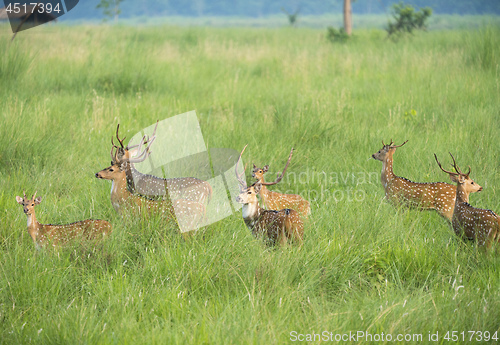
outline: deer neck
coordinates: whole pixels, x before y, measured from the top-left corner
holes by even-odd
[[[36,219],[36,218],[34,211],[31,215],[27,215],[27,226],[28,232],[34,242],[37,243],[37,239],[42,228],[42,226]]]
[[[119,205],[131,195],[127,188],[127,178],[124,170],[118,177],[112,180],[111,195],[111,202],[115,209],[119,208]]]
[[[259,181],[261,184],[261,189],[259,194],[260,194],[263,199],[267,199],[267,198],[269,195],[269,191],[265,185],[263,183],[265,182],[263,176]]]
[[[455,205],[459,204],[460,203],[468,203],[469,201],[469,195],[470,193],[466,191],[463,185],[459,184],[457,184],[456,195]]]
[[[251,203],[243,204],[242,208],[242,212],[243,218],[247,226],[251,229],[255,226],[256,221],[260,218],[261,213],[261,209],[259,206],[258,201],[256,201]]]
[[[395,176],[393,172],[393,156],[391,152],[389,152],[386,158],[383,162],[381,174],[381,181],[385,189],[388,185],[388,184]]]
[[[132,163],[129,163],[126,170],[126,176],[127,186],[129,189],[129,191],[134,192],[135,190],[135,186],[134,177],[138,178],[136,177],[143,175],[143,174],[138,171],[134,166]]]

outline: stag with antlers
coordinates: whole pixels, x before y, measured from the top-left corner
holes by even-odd
[[[290,241],[300,244],[303,242],[303,222],[298,212],[292,209],[269,210],[263,209],[259,206],[257,195],[262,192],[262,185],[259,181],[248,187],[243,179],[245,171],[240,174],[238,172],[238,165],[246,146],[239,155],[235,168],[235,173],[240,185],[240,193],[236,199],[237,202],[242,204],[242,213],[245,223],[255,237],[262,236],[271,244],[285,244]]]
[[[471,192],[481,191],[482,187],[475,183],[470,177],[470,165],[467,173],[463,173],[457,165],[453,156],[450,152],[455,172],[445,170],[434,154],[437,163],[441,170],[449,175],[452,181],[456,183],[456,197],[452,222],[453,229],[458,236],[471,240],[477,241],[478,245],[490,248],[492,244],[500,242],[500,217],[491,210],[476,208],[472,206],[468,203],[468,197]]]
[[[287,169],[292,157],[293,151],[293,147],[292,149],[284,169],[281,174],[277,173],[277,179],[273,182],[265,182],[264,175],[269,170],[269,166],[267,164],[262,168],[258,168],[254,163],[252,173],[252,177],[256,179],[261,184],[260,196],[263,201],[265,208],[272,210],[285,209],[287,208],[296,210],[302,216],[306,218],[311,212],[310,207],[310,203],[299,195],[293,194],[286,194],[270,191],[266,186],[276,185],[281,181]]]
[[[182,231],[192,230],[199,227],[204,220],[205,216],[205,207],[201,202],[183,199],[169,200],[163,200],[151,199],[140,195],[132,194],[127,187],[127,171],[130,170],[130,165],[134,163],[139,163],[145,160],[149,153],[149,149],[154,140],[154,136],[148,141],[144,135],[138,149],[139,155],[133,158],[127,158],[119,153],[119,147],[114,153],[112,148],[111,153],[112,165],[95,174],[96,178],[112,180],[113,182],[111,192],[111,202],[116,211],[122,215],[130,215],[137,216],[143,213],[151,215],[161,215],[166,219],[171,219],[176,220]],[[141,152],[142,147],[145,142],[149,145]]]
[[[402,177],[396,176],[393,172],[393,155],[397,148],[401,147],[406,144],[408,140],[400,145],[395,145],[391,139],[390,144],[386,144],[382,141],[383,147],[379,151],[372,155],[372,158],[383,162],[381,177],[381,181],[385,191],[386,198],[395,206],[406,206],[423,210],[435,210],[441,216],[451,222],[455,203],[456,186],[442,182],[422,183],[414,182]],[[473,193],[478,190],[472,190]]]
[[[138,145],[132,146],[124,146],[125,136],[120,140],[119,133],[119,124],[117,124],[116,137],[120,146],[115,145],[112,137],[112,151],[116,148],[116,157],[121,161],[130,161],[131,164],[126,165],[127,186],[129,191],[134,194],[138,194],[152,198],[161,198],[174,200],[177,199],[182,199],[199,202],[207,205],[212,195],[212,186],[207,182],[193,177],[171,178],[162,178],[152,175],[142,173],[137,170],[131,160],[137,153],[137,149]],[[151,144],[154,140],[158,123],[158,121],[151,138],[144,136],[142,140],[144,144]]]

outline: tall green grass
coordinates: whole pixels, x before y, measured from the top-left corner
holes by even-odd
[[[495,29],[491,27],[472,32],[463,30],[422,33],[396,44],[387,40],[382,30],[360,30],[348,44],[334,45],[326,40],[324,30],[284,28],[280,29],[75,26],[66,26],[21,33],[10,47],[6,35],[1,42],[3,79],[0,91],[0,249],[0,343],[125,343],[288,343],[292,332],[306,333],[365,331],[374,334],[427,334],[439,332],[441,344],[446,331],[499,331],[500,310],[500,259],[458,239],[445,221],[432,212],[396,209],[386,203],[379,179],[380,163],[369,158],[381,147],[381,140],[410,141],[395,154],[395,174],[423,182],[448,180],[434,162],[433,152],[444,160],[450,150],[460,166],[472,168],[472,176],[485,190],[471,197],[471,204],[500,212],[498,151],[500,95]],[[240,149],[248,143],[244,162],[270,165],[272,173],[281,169],[292,146],[296,149],[285,179],[276,188],[306,195],[313,205],[307,228],[303,247],[269,248],[253,238],[238,213],[184,240],[173,227],[158,220],[126,222],[114,212],[109,199],[110,181],[97,180],[93,174],[109,165],[110,138],[119,122],[127,138],[157,120],[196,109],[207,146]],[[114,227],[113,235],[97,247],[75,244],[56,253],[49,250],[37,252],[26,230],[26,218],[15,199],[25,188],[28,195],[36,190],[44,199],[36,209],[39,222],[65,223],[92,217],[110,220]]]

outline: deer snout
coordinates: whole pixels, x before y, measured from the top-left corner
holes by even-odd
[[[100,172],[99,172],[95,174],[95,177],[98,178],[103,178],[100,176]]]
[[[478,190],[480,193],[483,189],[482,185],[481,188],[480,186]]]

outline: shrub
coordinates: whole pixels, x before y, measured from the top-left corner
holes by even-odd
[[[432,8],[426,7],[417,11],[411,5],[401,2],[392,6],[392,14],[396,22],[391,22],[389,21],[387,29],[388,35],[389,37],[394,36],[399,36],[406,33],[412,34],[414,30],[425,30],[427,27],[426,23],[428,19],[432,13]]]
[[[339,28],[338,30],[333,27],[329,26],[328,28],[327,26],[327,39],[332,42],[338,42],[343,43],[347,41],[350,37],[346,32],[344,28]]]

